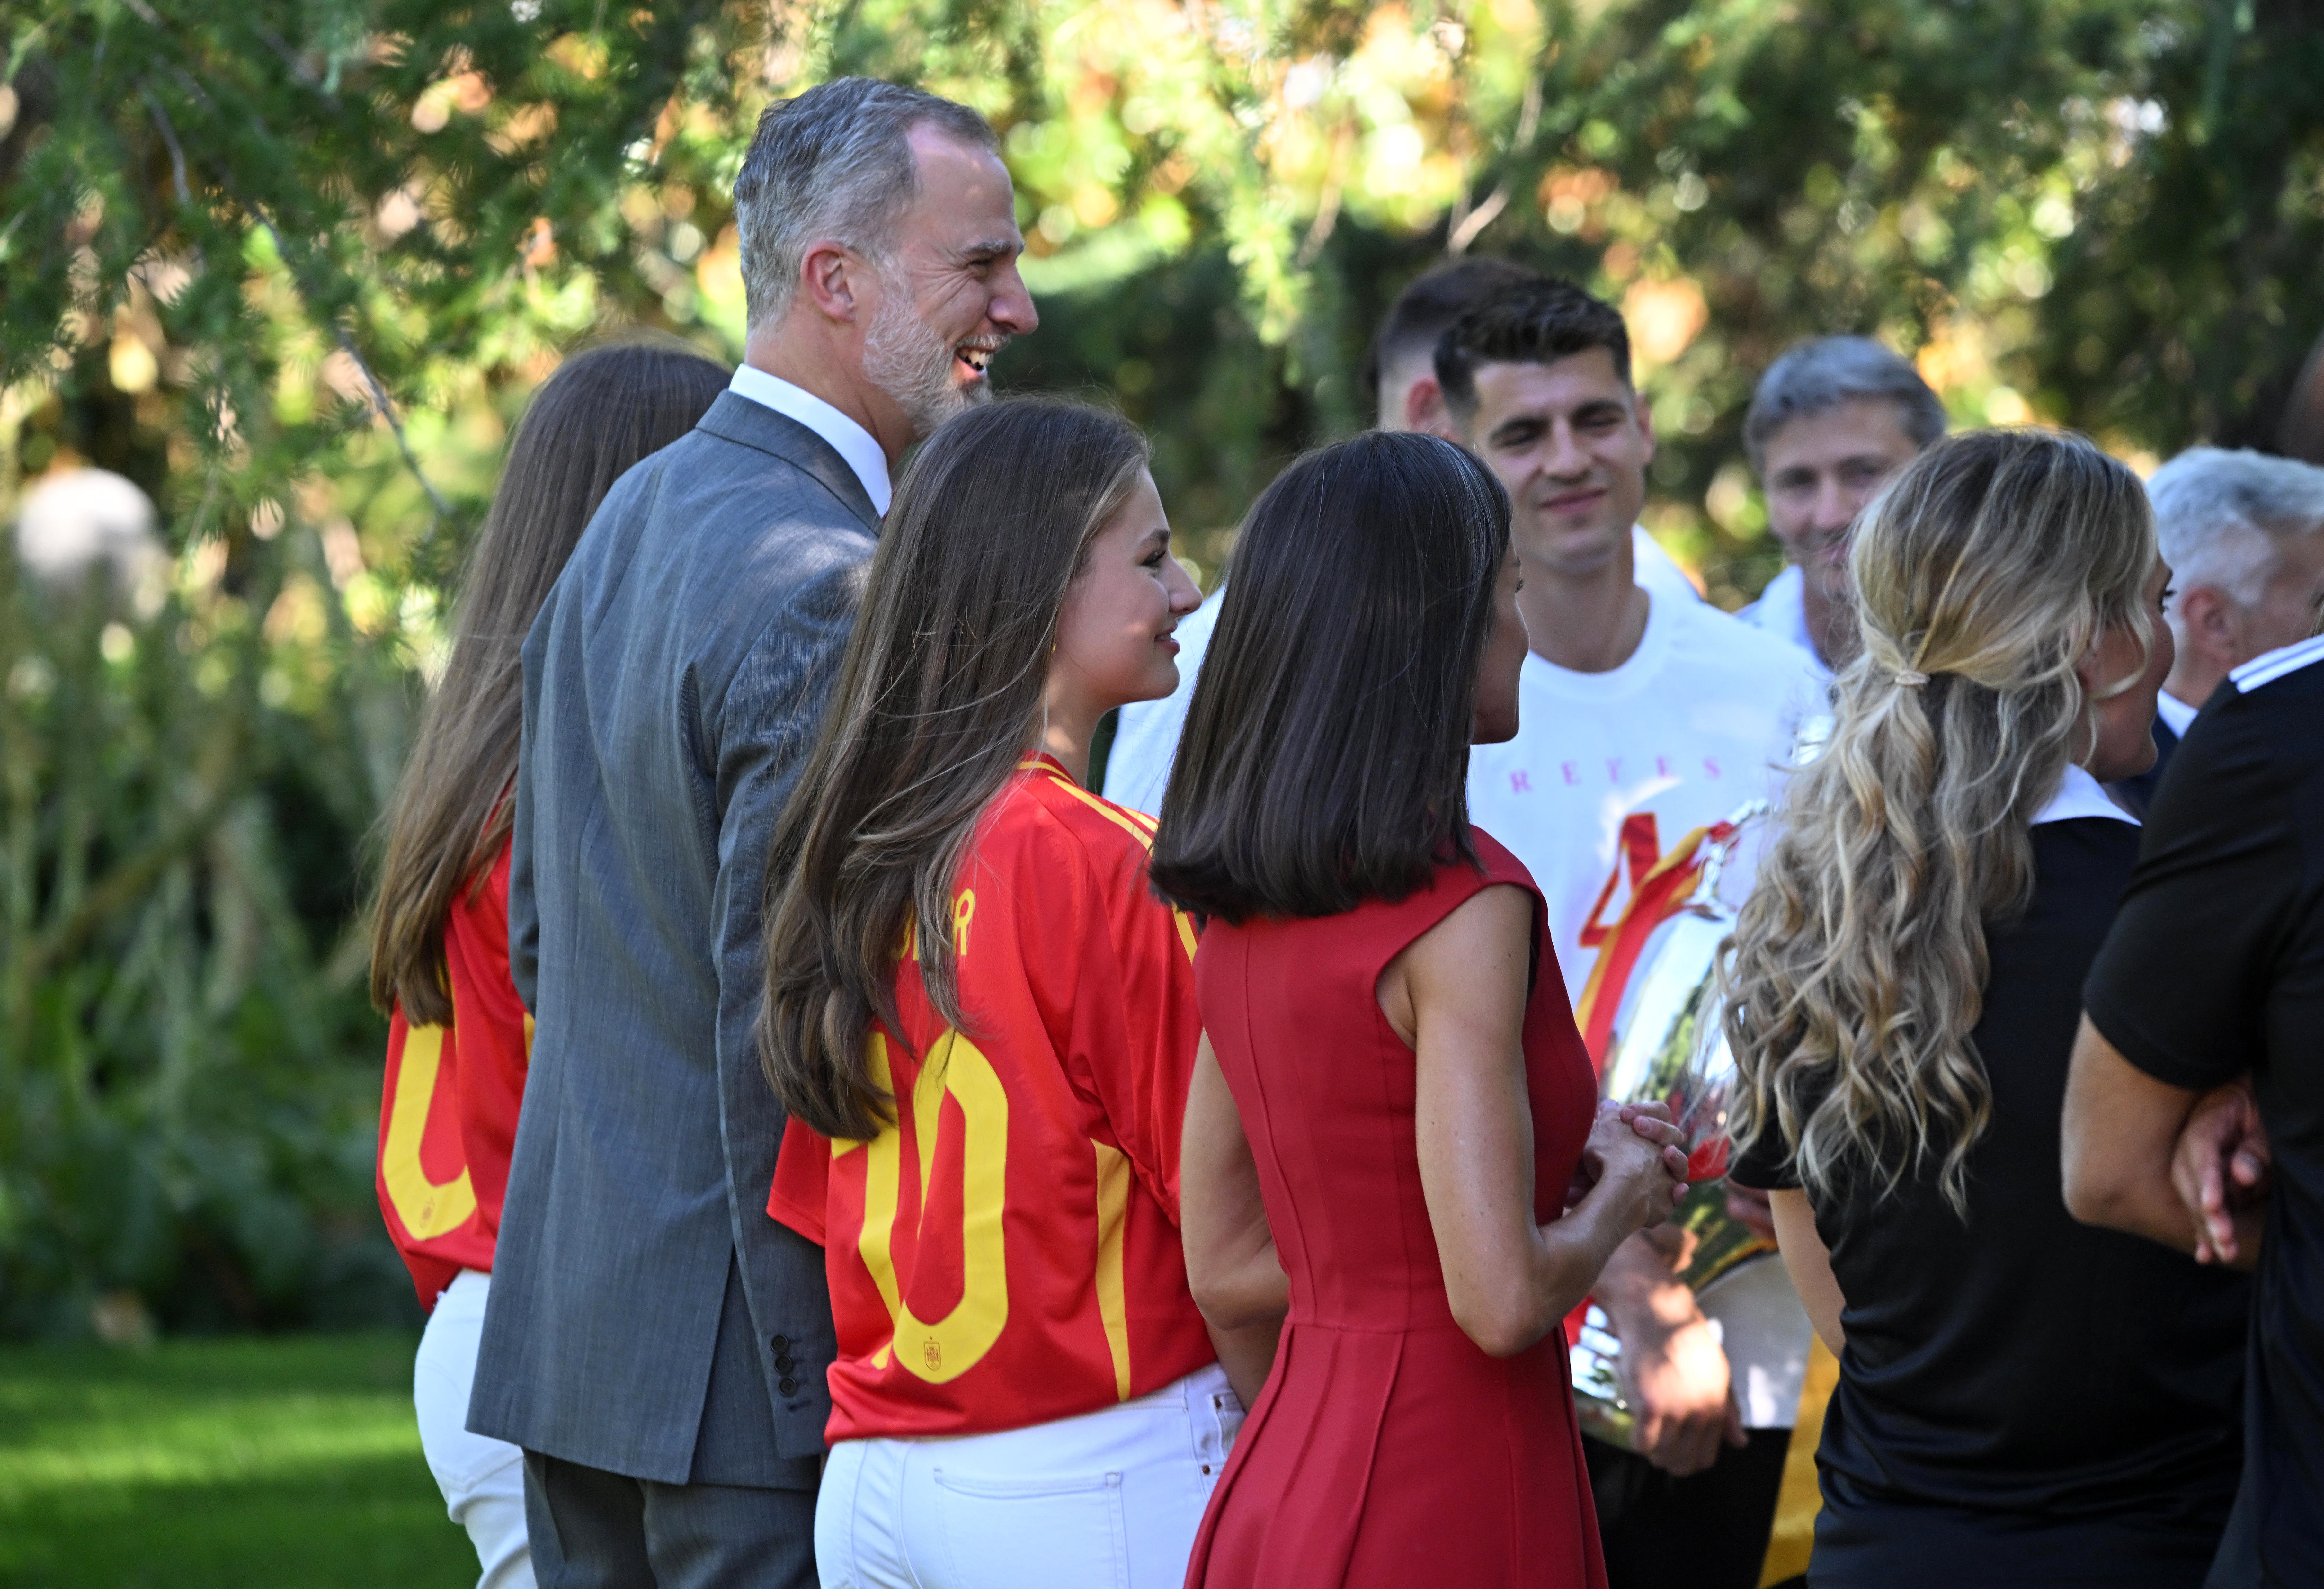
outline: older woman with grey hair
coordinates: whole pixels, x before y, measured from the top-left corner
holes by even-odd
[[[2148,484],[2162,554],[2172,569],[2174,592],[2167,611],[2178,654],[2158,702],[2156,764],[2149,772],[2114,785],[2110,792],[2143,817],[2174,750],[2201,707],[2234,669],[2269,651],[2296,642],[2315,633],[2324,596],[2324,468],[2287,457],[2200,446],[2183,452],[2157,470]]]
[[[1762,375],[1745,420],[1744,440],[1753,470],[1763,485],[1771,528],[1790,562],[1742,617],[1808,650],[1828,674],[1843,664],[1857,650],[1847,587],[1848,531],[1864,507],[1895,472],[1945,432],[1947,421],[1941,402],[1908,361],[1874,341],[1856,336],[1828,336],[1794,343]]]

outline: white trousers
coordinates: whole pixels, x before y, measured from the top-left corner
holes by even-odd
[[[1145,1397],[1085,1415],[990,1435],[910,1439],[872,1438],[841,1442],[832,1449],[819,1493],[816,1523],[816,1562],[823,1589],[1179,1589],[1198,1526],[1244,1414],[1222,1370],[1212,1364]]]
[[[535,1581],[529,1554],[521,1450],[513,1445],[469,1432],[466,1426],[490,1279],[484,1271],[463,1270],[438,1298],[421,1339],[414,1366],[414,1400],[423,1451],[445,1500],[450,1518],[467,1530],[480,1562],[479,1589],[534,1589]]]

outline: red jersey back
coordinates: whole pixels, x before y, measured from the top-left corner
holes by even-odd
[[[771,1216],[824,1245],[839,1351],[831,1372],[830,1439],[993,1432],[1085,1413],[1149,1392],[1214,1360],[1187,1286],[1176,1223],[1179,1135],[1199,1033],[1190,923],[1151,896],[1145,866],[1154,823],[1081,790],[1052,758],[1028,760],[986,811],[954,882],[952,927],[965,1032],[951,1029],[925,997],[916,954],[899,956],[896,993],[902,1030],[868,1034],[870,1066],[895,1097],[897,1121],[872,1141],[828,1141],[793,1120],[786,1134],[768,1206]]]
[[[404,1258],[423,1307],[432,1310],[438,1295],[463,1268],[491,1270],[527,1068],[532,1026],[512,982],[507,948],[507,902],[511,858],[505,845],[480,891],[460,890],[447,913],[444,939],[454,1019],[449,1027],[411,1026],[399,1007],[391,1017],[376,1178],[380,1206],[392,1237]]]

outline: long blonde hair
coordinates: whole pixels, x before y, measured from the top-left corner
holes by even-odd
[[[2157,553],[2153,519],[2139,480],[2082,437],[2026,430],[1971,431],[1935,444],[1899,475],[1857,529],[1849,563],[1865,649],[1836,682],[1834,730],[1821,757],[1792,778],[1780,822],[1724,964],[1725,1028],[1741,1074],[1733,1132],[1741,1144],[1776,1132],[1807,1191],[1819,1201],[1855,1186],[1886,1193],[1934,1160],[1942,1196],[1965,1218],[1968,1156],[1991,1121],[1991,1086],[1971,1042],[1988,974],[1986,927],[2024,910],[2034,886],[2030,822],[2096,736],[2092,701],[2127,688],[2143,671],[2086,692],[2077,674],[2108,630],[2129,627],[2146,654],[2155,637],[2143,594]]]

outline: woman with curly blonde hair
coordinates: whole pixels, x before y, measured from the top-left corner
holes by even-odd
[[[1824,1503],[1809,1579],[1815,1585],[2200,1584],[2237,1480],[2244,1282],[2151,1243],[2074,1224],[2061,1203],[2059,1150],[2062,1094],[2085,977],[2136,857],[2137,829],[2099,788],[2150,763],[2155,694],[2172,661],[2153,517],[2136,477],[2081,438],[2026,430],[1970,432],[1937,444],[1903,472],[1858,527],[1849,560],[1865,649],[1836,684],[1836,726],[1822,757],[1796,775],[1729,953],[1726,1028],[1739,1069],[1737,1179],[1769,1189],[1784,1260],[1820,1334],[1842,1362],[1818,1453]]]

